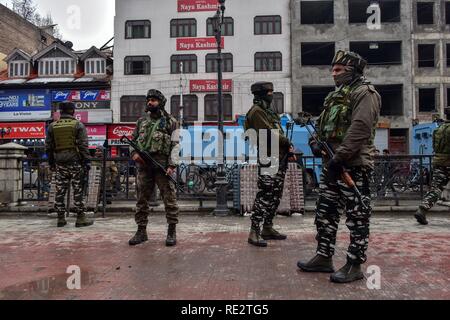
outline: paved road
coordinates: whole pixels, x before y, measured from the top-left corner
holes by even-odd
[[[310,258],[315,250],[313,217],[279,217],[276,222],[282,231],[289,235],[289,240],[281,242],[271,242],[268,248],[256,248],[247,244],[249,218],[220,218],[188,215],[183,217],[178,229],[179,245],[173,249],[164,247],[166,227],[163,216],[152,217],[149,229],[150,242],[131,249],[126,243],[136,230],[131,218],[111,218],[97,221],[92,228],[78,230],[74,228],[74,220],[64,229],[54,229],[54,220],[42,218],[0,218],[0,299],[173,299],[177,300],[198,299],[366,299],[450,299],[450,217],[439,215],[430,217],[431,223],[428,227],[419,226],[407,216],[391,216],[385,215],[373,218],[370,248],[368,254],[369,260],[365,268],[374,264],[381,269],[381,289],[368,289],[366,280],[346,285],[337,285],[330,283],[326,274],[310,274],[297,271],[296,264],[298,258]],[[345,262],[345,253],[349,234],[342,220],[338,241],[335,265],[340,268]],[[68,290],[66,269],[73,264],[81,268],[81,290]]]

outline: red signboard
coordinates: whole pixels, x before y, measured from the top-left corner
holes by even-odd
[[[205,50],[217,50],[217,45],[216,40],[217,39],[208,37],[209,38],[178,38],[177,41],[177,51],[184,51]],[[221,44],[221,48],[224,49],[224,39],[222,36]]]
[[[190,92],[193,93],[213,92],[218,92],[218,81],[216,80],[191,80],[190,83]],[[229,80],[223,80],[223,92],[232,92],[232,81],[231,79]]]
[[[178,12],[191,12],[212,11],[217,11],[219,5],[218,0],[178,0]]]
[[[35,123],[0,123],[0,129],[4,129],[5,133],[3,139],[43,139],[46,137],[45,126],[45,122],[39,122]],[[1,140],[1,135],[0,138]]]
[[[108,133],[107,137],[109,141],[109,145],[125,145],[119,141],[124,135],[131,139],[133,131],[135,130],[136,126],[137,125],[131,124],[132,125],[124,124],[119,124],[115,125],[110,125],[108,128]]]

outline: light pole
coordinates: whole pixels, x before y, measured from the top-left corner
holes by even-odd
[[[221,161],[219,161],[217,170],[216,191],[216,198],[217,200],[216,207],[213,213],[216,216],[227,216],[231,213],[228,207],[228,189],[227,191],[228,183],[226,179],[225,166],[224,139],[224,129],[223,100],[222,67],[223,61],[221,43],[222,45],[222,28],[224,20],[225,4],[225,0],[219,0],[220,6],[213,18],[213,23],[218,53],[217,52],[218,82],[218,127],[221,137],[218,142],[219,155],[222,157]]]

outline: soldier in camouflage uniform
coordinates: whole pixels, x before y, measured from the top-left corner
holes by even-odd
[[[450,108],[445,108],[446,117],[447,119],[433,134],[433,147],[435,155],[433,161],[433,176],[431,190],[427,193],[415,215],[416,220],[423,225],[428,225],[426,214],[436,203],[439,199],[445,187],[450,182]]]
[[[329,94],[325,100],[324,109],[317,122],[319,138],[329,144],[335,152],[335,157],[330,159],[324,155],[323,151],[311,138],[310,143],[314,156],[323,157],[323,171],[321,177],[319,197],[317,204],[315,224],[317,228],[317,255],[307,263],[299,261],[298,266],[302,271],[332,273],[330,280],[337,283],[344,283],[363,279],[361,264],[366,263],[366,254],[369,238],[369,226],[371,214],[369,183],[374,166],[375,147],[374,142],[375,132],[381,107],[381,98],[372,85],[364,79],[363,72],[367,64],[365,60],[355,53],[346,51],[338,51],[333,61],[333,76],[338,90]],[[346,265],[338,271],[334,273],[332,258],[335,252],[336,237],[340,216],[345,211],[347,218],[346,224],[350,231],[350,245],[348,249]],[[369,209],[364,208],[351,189],[341,179],[345,167],[363,196],[363,200]]]
[[[168,230],[166,242],[166,246],[175,246],[177,242],[176,237],[176,226],[178,222],[179,208],[177,203],[175,186],[169,180],[168,175],[173,175],[176,169],[176,165],[171,155],[176,153],[179,148],[178,140],[174,134],[179,128],[176,119],[167,113],[164,108],[167,101],[163,94],[157,90],[149,90],[147,97],[147,102],[146,115],[138,120],[136,128],[133,134],[133,139],[141,149],[150,153],[154,159],[167,168],[167,172],[164,173],[144,162],[138,154],[132,150],[132,158],[137,164],[138,169],[137,184],[137,210],[135,219],[138,226],[138,230],[136,234],[128,243],[133,246],[140,244],[148,240],[146,228],[148,224],[148,217],[150,213],[149,204],[156,184],[159,189],[164,202],[168,225]]]
[[[286,235],[280,233],[273,228],[273,221],[282,197],[288,158],[293,151],[291,142],[284,134],[279,117],[272,109],[273,94],[274,88],[272,83],[268,82],[260,82],[253,84],[251,90],[254,95],[254,104],[248,113],[245,125],[245,130],[254,129],[259,136],[259,130],[267,130],[268,141],[262,141],[258,139],[258,152],[265,143],[268,151],[271,151],[271,130],[277,130],[275,135],[279,140],[279,147],[278,154],[269,156],[274,157],[278,157],[279,163],[278,171],[274,176],[263,172],[260,161],[258,184],[259,191],[256,197],[251,218],[251,229],[248,242],[254,246],[263,247],[267,246],[266,240],[283,240],[288,239]],[[261,224],[264,225],[261,232]]]
[[[77,215],[76,228],[91,226],[94,222],[87,219],[83,195],[83,184],[82,179],[85,171],[89,166],[89,161],[88,138],[85,126],[79,121],[74,118],[75,107],[73,103],[68,102],[60,103],[61,119],[49,125],[46,141],[46,150],[52,171],[56,172],[56,192],[55,209],[58,215],[57,227],[62,227],[67,226],[66,217],[66,211],[65,198],[71,181],[72,182],[74,203]]]

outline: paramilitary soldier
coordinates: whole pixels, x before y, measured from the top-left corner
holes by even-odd
[[[266,240],[283,240],[288,239],[286,235],[280,233],[273,228],[273,220],[281,200],[283,191],[284,183],[287,167],[287,158],[291,156],[293,151],[292,144],[284,134],[279,117],[272,108],[274,85],[269,82],[259,82],[252,85],[251,90],[254,97],[254,104],[248,113],[245,125],[245,130],[254,129],[259,137],[259,130],[267,130],[268,141],[258,140],[258,151],[265,147],[270,151],[271,149],[271,133],[273,129],[279,140],[279,148],[277,155],[269,155],[279,157],[279,167],[276,175],[271,175],[261,170],[261,161],[260,163],[258,183],[259,192],[257,194],[253,208],[251,229],[248,242],[254,246],[263,247],[267,246]],[[261,232],[261,224],[264,225]],[[261,145],[266,142],[266,146]]]
[[[299,261],[297,266],[304,271],[332,273],[331,282],[344,283],[359,280],[364,277],[360,266],[367,261],[366,255],[369,239],[369,224],[371,215],[369,183],[373,171],[375,150],[374,144],[375,130],[378,121],[381,105],[381,98],[372,85],[366,81],[363,75],[367,62],[356,53],[345,51],[338,51],[332,62],[332,74],[336,84],[337,90],[329,94],[325,100],[324,109],[317,122],[319,138],[330,145],[335,152],[334,158],[330,159],[326,157],[320,147],[311,138],[310,145],[313,152],[316,156],[323,156],[324,168],[321,177],[319,198],[317,203],[315,224],[317,228],[317,238],[318,243],[317,254],[313,259],[306,263]],[[335,252],[336,235],[341,214],[345,211],[347,218],[346,224],[350,231],[350,245],[348,249],[346,265],[338,271],[334,273],[332,258]],[[352,190],[340,179],[345,167],[363,196],[363,201],[367,206],[367,210],[357,198]]]
[[[83,177],[89,166],[88,136],[85,126],[79,121],[74,118],[75,107],[73,103],[68,102],[64,102],[59,105],[61,113],[60,119],[49,126],[46,142],[46,150],[52,171],[56,173],[56,190],[55,209],[58,215],[57,227],[62,227],[67,226],[65,200],[67,191],[72,181],[74,203],[77,216],[76,227],[85,227],[93,225],[94,222],[86,218],[85,206],[83,196]]]
[[[136,234],[128,243],[132,246],[137,245],[149,240],[146,229],[148,224],[148,217],[150,213],[149,207],[149,203],[156,184],[159,189],[164,202],[168,225],[168,232],[166,242],[166,246],[175,246],[177,242],[176,237],[176,226],[178,222],[179,209],[177,203],[175,186],[169,180],[168,175],[172,175],[176,171],[176,166],[174,160],[171,156],[173,151],[179,148],[178,139],[173,134],[178,128],[178,124],[175,118],[168,114],[164,108],[167,101],[163,94],[157,90],[148,90],[147,99],[146,115],[138,120],[136,129],[133,134],[133,140],[141,149],[150,153],[154,159],[168,170],[164,173],[146,163],[137,153],[132,151],[132,158],[137,164],[138,173],[137,180],[137,210],[135,219],[138,226],[138,230]]]
[[[433,147],[435,155],[433,161],[433,175],[431,189],[426,195],[421,204],[418,210],[415,214],[415,217],[418,222],[423,225],[428,225],[426,214],[436,203],[439,199],[445,186],[449,183],[450,179],[450,108],[445,108],[445,112],[447,120],[436,129],[433,134]]]

